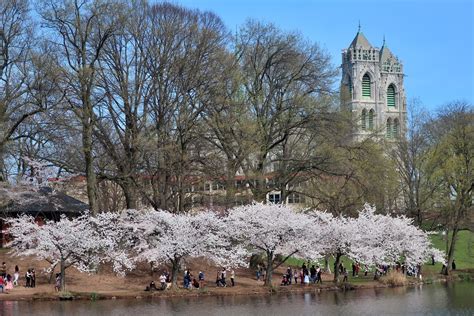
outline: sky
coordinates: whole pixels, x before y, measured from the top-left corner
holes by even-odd
[[[381,47],[385,35],[387,47],[404,63],[405,81],[405,90],[408,102],[416,97],[428,110],[437,110],[450,101],[461,100],[474,104],[474,54],[473,50],[474,34],[474,0],[360,0],[356,1],[342,0],[211,0],[176,0],[171,2],[190,8],[212,11],[221,17],[229,30],[234,31],[249,18],[272,23],[286,31],[298,31],[311,42],[316,42],[328,51],[335,66],[339,67],[341,63],[341,50],[348,47],[355,36],[360,22],[361,30],[373,46]]]

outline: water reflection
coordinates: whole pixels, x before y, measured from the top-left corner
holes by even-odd
[[[332,315],[404,315],[408,314],[441,315],[474,315],[474,283],[465,283],[434,284],[409,288],[397,288],[389,289],[383,288],[343,292],[335,291],[327,291],[265,296],[243,296],[160,298],[137,300],[126,300],[55,302],[47,301],[43,302],[5,301],[0,301],[0,315],[4,316],[17,315],[89,315],[93,316],[118,315],[191,315],[195,316],[204,315]]]

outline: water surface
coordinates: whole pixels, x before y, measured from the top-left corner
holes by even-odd
[[[342,292],[334,291],[324,291],[317,293],[298,293],[262,296],[185,297],[177,298],[159,298],[136,300],[69,301],[6,301],[0,302],[0,315],[4,316],[15,315],[34,315],[38,316],[55,315],[101,316],[110,315],[132,315],[136,316],[149,315],[287,315],[295,316],[300,315],[474,315],[474,283],[470,282],[451,283],[404,288],[391,288],[362,290]]]

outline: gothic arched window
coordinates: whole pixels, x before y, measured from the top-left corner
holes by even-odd
[[[387,119],[386,128],[386,137],[388,138],[392,138],[392,122],[391,118],[389,118]]]
[[[365,97],[371,97],[371,82],[370,77],[367,73],[363,76],[362,81],[362,96]]]
[[[366,109],[364,109],[362,110],[361,119],[361,126],[362,130],[366,130],[366,127],[367,113]]]
[[[395,107],[396,105],[396,97],[395,88],[393,84],[390,84],[387,90],[387,106],[391,107]]]
[[[399,136],[400,130],[400,126],[399,121],[398,119],[394,119],[393,125],[393,129],[392,136],[394,138],[398,138]]]
[[[373,130],[374,128],[374,111],[372,108],[369,112],[368,117],[368,128],[369,130]]]

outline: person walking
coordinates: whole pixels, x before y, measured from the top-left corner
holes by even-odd
[[[257,281],[259,281],[261,276],[261,268],[260,264],[257,264],[256,277]]]
[[[293,269],[293,275],[295,283],[295,284],[299,283],[297,282],[298,278],[298,273],[296,269]]]

